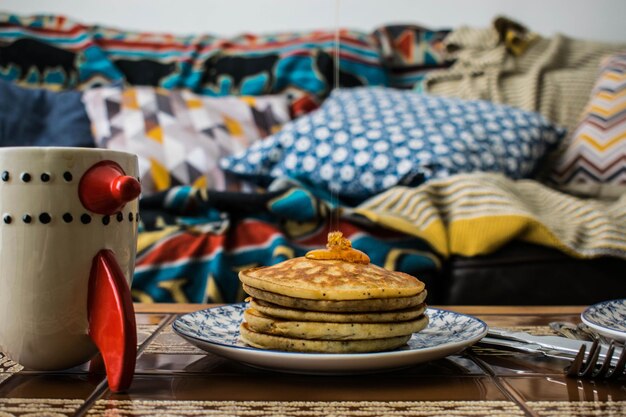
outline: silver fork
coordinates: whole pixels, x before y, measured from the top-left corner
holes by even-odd
[[[582,345],[578,353],[570,365],[567,369],[567,377],[599,379],[616,379],[625,375],[624,372],[626,368],[626,349],[624,346],[614,368],[611,366],[612,358],[616,345],[614,341],[610,341],[605,359],[599,364],[600,344],[597,339],[593,341],[586,359],[585,358],[586,345]]]

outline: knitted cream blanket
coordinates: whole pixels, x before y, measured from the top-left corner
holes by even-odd
[[[578,198],[553,190],[533,180],[512,180],[498,174],[481,173],[459,175],[440,180],[434,180],[415,188],[395,187],[362,203],[352,211],[361,215],[380,225],[422,238],[430,244],[434,250],[444,256],[455,254],[471,256],[493,252],[510,241],[517,239],[557,248],[575,257],[617,256],[626,259],[626,195],[613,202]]]
[[[515,56],[507,52],[505,45],[499,42],[498,34],[494,28],[480,29],[461,27],[446,37],[445,43],[448,50],[454,50],[455,64],[448,69],[429,72],[423,87],[426,92],[437,95],[453,96],[468,99],[482,99],[510,105],[532,111],[538,111],[547,118],[571,131],[575,126],[589,98],[591,90],[597,78],[600,63],[603,57],[626,49],[626,43],[616,44],[577,40],[558,34],[550,38],[537,37],[520,56]]]

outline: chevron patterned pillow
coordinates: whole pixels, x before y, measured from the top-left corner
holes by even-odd
[[[603,61],[599,77],[592,91],[591,97],[579,124],[573,133],[567,147],[556,163],[550,179],[566,190],[586,195],[618,196],[626,192],[626,52],[610,56]]]

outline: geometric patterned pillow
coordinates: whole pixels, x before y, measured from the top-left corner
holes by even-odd
[[[626,191],[623,187],[626,183],[626,53],[609,56],[603,63],[599,77],[592,91],[591,97],[580,122],[573,134],[567,147],[554,167],[551,178],[557,185],[582,194],[610,194],[605,191],[612,188],[618,195]],[[598,190],[604,186],[604,193]]]
[[[211,98],[198,96],[186,90],[167,90],[151,87],[120,88],[116,87],[102,87],[86,91],[83,98],[98,147],[130,152],[138,155],[143,196],[178,185],[188,185],[216,190],[232,189],[231,183],[217,164],[220,158],[242,151],[256,141],[278,130],[289,118],[288,105],[285,97],[277,96]]]
[[[221,160],[221,166],[229,172],[262,185],[281,177],[289,177],[321,190],[332,190],[342,197],[358,199],[369,197],[396,185],[412,186],[434,178],[442,178],[459,173],[477,171],[500,172],[511,178],[527,178],[533,175],[546,152],[560,142],[565,132],[537,113],[484,101],[475,101],[433,96],[395,89],[374,87],[336,89],[319,109],[288,123],[277,133],[253,145],[245,151]]]

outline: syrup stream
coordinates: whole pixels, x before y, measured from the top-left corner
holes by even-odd
[[[333,53],[334,57],[334,65],[333,90],[338,89],[340,86],[339,82],[340,78],[340,43],[341,39],[340,35],[340,20],[341,0],[335,0],[335,9],[334,24],[335,28],[334,41],[334,49]],[[330,190],[331,208],[330,217],[329,232],[338,231],[339,229],[339,204],[337,191],[331,182]]]

